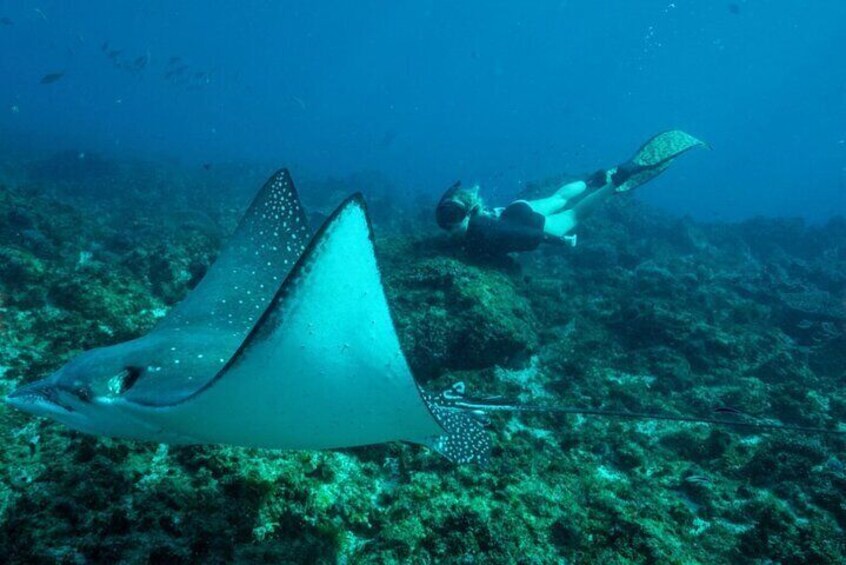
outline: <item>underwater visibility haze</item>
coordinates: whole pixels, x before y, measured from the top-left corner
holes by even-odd
[[[839,563],[846,560],[846,129],[846,3],[749,0],[734,2],[375,2],[0,2],[0,378],[0,559],[5,563],[430,563]]]

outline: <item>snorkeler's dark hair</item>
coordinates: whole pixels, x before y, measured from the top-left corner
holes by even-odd
[[[436,220],[438,224],[442,229],[449,230],[464,220],[470,212],[470,207],[466,198],[462,198],[461,180],[456,182],[450,186],[440,199],[436,209]]]

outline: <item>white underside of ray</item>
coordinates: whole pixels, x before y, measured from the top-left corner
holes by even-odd
[[[143,418],[190,443],[217,443],[280,449],[320,449],[365,445],[398,440],[421,442],[444,432],[423,402],[399,344],[385,296],[364,209],[358,201],[350,201],[335,217],[309,255],[304,270],[291,272],[295,279],[287,282],[276,302],[227,371],[213,385],[183,403],[146,412]]]

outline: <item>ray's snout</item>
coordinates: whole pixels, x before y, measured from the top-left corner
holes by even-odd
[[[18,409],[35,414],[44,414],[58,410],[71,411],[68,407],[63,406],[59,401],[57,392],[55,386],[45,380],[42,380],[19,387],[4,398],[6,403]]]
[[[6,402],[11,405],[17,407],[42,399],[49,399],[49,393],[44,385],[40,380],[17,388],[5,397]]]

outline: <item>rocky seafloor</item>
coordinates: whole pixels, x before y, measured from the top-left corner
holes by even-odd
[[[489,467],[456,466],[422,447],[394,444],[328,452],[279,452],[221,447],[173,447],[91,437],[1,406],[0,417],[0,561],[7,563],[195,563],[376,562],[834,563],[846,561],[846,442],[839,436],[743,430],[717,426],[546,414],[492,416],[495,450]],[[731,406],[760,420],[834,429],[846,422],[846,225],[841,217],[816,228],[795,220],[752,220],[737,224],[704,224],[659,214],[627,196],[609,204],[585,225],[576,248],[549,248],[517,259],[475,260],[430,228],[426,210],[405,208],[375,193],[377,243],[388,293],[405,351],[420,381],[435,390],[463,380],[472,394],[507,396],[526,402],[712,417],[716,406]],[[81,350],[142,335],[200,279],[258,184],[238,192],[206,179],[217,172],[182,173],[174,166],[89,161],[82,166],[67,155],[24,165],[4,163],[0,177],[0,393],[47,375]]]

